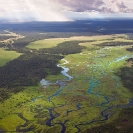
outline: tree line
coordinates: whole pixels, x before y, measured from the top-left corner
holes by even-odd
[[[0,87],[5,87],[10,88],[18,86],[33,86],[37,85],[40,80],[50,74],[55,75],[59,73],[61,69],[58,67],[56,65],[61,58],[63,58],[63,56],[55,55],[43,55],[38,54],[38,55],[30,53],[28,54],[26,54],[22,55],[18,58],[14,60],[7,63],[6,66],[0,67]]]
[[[116,75],[120,77],[122,82],[124,86],[130,90],[132,93],[133,91],[133,64],[131,67],[127,67],[127,66],[120,68],[118,72],[115,73]],[[127,60],[127,62],[132,61],[133,63],[133,58],[131,58]]]
[[[98,44],[95,45],[99,46],[120,46],[133,45],[133,42],[122,42],[116,41],[118,42],[106,42]]]
[[[82,51],[83,48],[87,48],[86,47],[80,46],[77,44],[82,41],[73,41],[71,42],[66,42],[62,43],[57,46],[52,48],[36,50],[31,52],[26,52],[22,55],[16,59],[7,63],[5,66],[0,67],[0,87],[5,87],[10,89],[21,86],[34,86],[38,85],[39,81],[49,75],[55,75],[60,73],[61,69],[62,68],[57,67],[57,63],[60,62],[58,61],[64,57],[64,55],[77,53]]]
[[[62,43],[61,43],[57,45],[57,46],[52,48],[48,48],[40,49],[39,52],[41,53],[56,54],[68,55],[69,54],[79,53],[83,50],[81,49],[87,48],[85,46],[81,46],[77,44],[85,42],[87,41],[67,41]]]

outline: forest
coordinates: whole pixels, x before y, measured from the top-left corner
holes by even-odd
[[[16,59],[12,61],[7,63],[6,66],[1,67],[0,70],[0,87],[4,87],[11,88],[18,86],[36,86],[43,77],[44,79],[47,75],[51,74],[54,75],[59,73],[60,71],[60,67],[59,69],[56,65],[58,62],[62,57],[63,56],[53,55],[39,55],[41,54],[36,55],[31,53],[27,54],[25,54]]]
[[[133,45],[131,48],[127,48],[126,50],[132,52],[133,52]]]
[[[47,131],[51,131],[56,130],[56,126],[53,124],[58,122],[58,118],[62,122],[59,126],[59,128],[67,128],[71,130],[76,128],[76,132],[83,127],[85,122],[89,122],[92,127],[93,122],[101,124],[84,130],[85,133],[92,133],[97,132],[101,133],[106,132],[116,132],[121,133],[123,128],[125,132],[129,132],[133,129],[131,124],[129,130],[126,124],[120,130],[119,128],[123,119],[128,122],[132,121],[132,115],[130,116],[133,110],[132,107],[122,109],[118,108],[118,117],[115,116],[116,120],[111,113],[115,111],[114,107],[117,107],[124,104],[129,104],[125,97],[123,97],[123,90],[126,88],[133,92],[133,77],[131,73],[133,73],[133,65],[130,67],[124,66],[118,67],[114,65],[115,72],[108,73],[108,68],[110,71],[110,67],[107,67],[109,63],[108,62],[110,59],[112,62],[112,58],[108,56],[99,56],[105,53],[108,54],[112,54],[113,62],[116,59],[119,52],[118,47],[110,47],[108,50],[103,48],[107,46],[119,46],[132,45],[132,43],[126,41],[132,40],[132,35],[129,36],[129,40],[126,37],[125,42],[115,42],[114,40],[115,35],[108,39],[102,39],[103,43],[96,45],[99,47],[87,47],[87,45],[81,46],[78,43],[85,43],[90,44],[95,40],[81,41],[65,41],[51,48],[33,49],[25,47],[30,43],[38,40],[52,38],[66,38],[71,36],[96,35],[118,33],[123,31],[127,33],[132,25],[131,20],[129,25],[126,25],[127,30],[121,30],[125,22],[120,23],[115,21],[111,22],[111,27],[109,22],[90,22],[94,24],[88,24],[88,20],[83,23],[79,21],[80,22],[65,23],[61,24],[54,23],[54,30],[52,27],[53,23],[45,24],[40,22],[40,24],[36,26],[36,22],[14,25],[16,24],[3,25],[0,29],[6,27],[9,29],[11,25],[13,25],[11,31],[24,36],[24,38],[19,39],[8,45],[1,43],[0,46],[3,51],[15,51],[21,53],[19,57],[6,63],[5,65],[0,67],[0,98],[3,116],[0,119],[4,119],[8,118],[7,121],[1,122],[4,126],[5,122],[8,128],[8,120],[18,122],[15,126],[11,124],[13,126],[22,129],[30,131],[32,127],[40,129],[43,125],[45,131],[45,127],[52,129]],[[59,88],[59,84],[54,86],[50,86],[44,89],[39,86],[40,80],[44,78],[51,78],[55,77],[60,79],[61,68],[56,66],[63,57],[71,63],[70,75],[74,77],[72,81],[65,82],[66,86]],[[127,51],[133,52],[133,47],[127,46],[125,51],[120,52],[126,54]],[[73,122],[78,123],[79,126],[71,127]],[[53,104],[46,103],[50,97]],[[109,116],[112,120],[107,123],[105,122]],[[67,123],[63,125],[65,121],[64,119],[71,119]],[[14,114],[19,111],[23,114]],[[133,61],[131,57],[127,62]],[[118,24],[118,28],[114,30],[113,26],[117,27]],[[51,122],[51,127],[46,123]],[[95,65],[99,65],[97,69],[95,69]],[[120,78],[123,84],[119,84]],[[56,99],[55,95],[58,95],[58,99]],[[10,131],[14,131],[11,126]],[[118,53],[114,54],[118,49]],[[34,120],[30,120],[32,116]],[[69,32],[63,32],[65,31],[71,31]],[[103,52],[100,52],[102,48]],[[120,86],[120,89],[116,88]],[[117,76],[119,77],[117,81]],[[91,90],[91,95],[89,92]],[[98,91],[100,92],[98,96]],[[71,122],[70,125],[67,124]],[[66,102],[66,104],[62,104]]]
[[[129,45],[133,45],[133,43],[131,42],[122,42],[116,41],[118,42],[106,42],[98,44],[96,45],[99,46],[122,46]]]
[[[50,48],[40,49],[39,52],[41,53],[56,54],[68,55],[69,54],[80,53],[82,49],[85,49],[87,47],[78,45],[79,43],[88,42],[86,41],[67,41],[62,43],[61,43],[56,46],[57,47]]]
[[[0,42],[0,47],[4,47],[5,45],[8,49],[18,49],[23,48],[29,44],[31,42],[33,42],[39,40],[53,38],[68,38],[74,36],[84,36],[82,35],[86,36],[90,34],[89,33],[85,33],[81,32],[80,33],[70,32],[64,33],[66,32],[59,33],[61,32],[49,32],[45,33],[31,32],[23,32],[21,31],[17,33],[20,34],[24,36],[25,37],[17,40],[14,40],[13,44],[13,48],[10,46],[12,45],[7,45],[2,42]],[[7,36],[3,36],[6,38],[4,39],[8,39]]]
[[[15,50],[19,52],[23,52],[23,53],[20,57],[9,62],[4,66],[0,67],[0,86],[1,88],[5,87],[9,89],[12,89],[16,87],[25,86],[34,86],[38,85],[39,81],[49,75],[55,75],[60,73],[61,69],[62,68],[57,67],[57,63],[60,62],[58,61],[64,57],[64,55],[72,54],[81,52],[83,48],[87,48],[83,46],[79,46],[78,43],[83,41],[69,41],[71,42],[66,42],[62,43],[55,47],[46,49],[34,50],[34,52],[29,50],[25,48],[21,49],[17,49]],[[21,90],[20,88],[19,92]]]
[[[130,67],[126,67],[128,66],[120,68],[118,72],[115,74],[119,76],[124,86],[130,90],[132,93],[133,91],[133,74],[132,76],[133,70],[133,65]],[[130,58],[126,61],[129,62],[129,61],[133,62],[133,58]]]

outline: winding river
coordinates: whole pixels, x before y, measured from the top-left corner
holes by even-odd
[[[66,78],[67,76],[67,79],[55,81],[57,82],[54,84],[59,84],[60,86],[57,92],[54,94],[48,97],[48,101],[50,102],[53,97],[57,96],[63,91],[64,87],[65,85],[66,87],[67,82],[71,80],[72,80],[73,77],[71,76],[67,73],[69,70],[69,68],[65,67],[60,64],[57,65],[57,66],[62,68],[63,70],[61,72]],[[63,59],[61,60],[65,61],[66,62],[62,64],[64,65],[69,63],[67,60]]]
[[[56,96],[57,96],[62,92],[68,81],[72,80],[73,77],[71,76],[67,73],[69,70],[70,69],[63,66],[60,64],[57,65],[57,66],[62,68],[63,70],[60,72],[66,77],[68,78],[66,79],[56,81],[55,85],[56,84],[59,84],[60,86],[57,92],[52,95],[48,97],[48,101],[51,102],[51,99]],[[58,113],[54,115],[53,114],[53,110],[58,107],[54,107],[53,109],[48,109],[50,117],[47,121],[46,124],[47,126],[51,126],[49,127],[56,125],[54,124],[58,124],[61,125],[62,129],[61,129],[60,133],[65,133],[66,129],[66,128],[65,124],[69,121],[67,120],[63,121],[65,122],[60,122],[52,124],[52,120],[53,120],[61,115]],[[65,61],[66,62],[62,64],[64,65],[69,63],[67,60],[63,59],[61,60]],[[82,109],[80,108],[80,104],[77,105],[78,110]],[[59,107],[62,107],[66,105],[67,104],[64,104]]]
[[[77,133],[82,131],[81,130],[79,127],[79,126],[88,125],[96,122],[100,122],[107,121],[109,118],[114,112],[113,108],[126,108],[132,106],[133,106],[133,99],[130,100],[129,104],[125,105],[118,105],[117,107],[111,106],[109,106],[110,102],[109,98],[107,98],[109,97],[103,94],[93,93],[93,89],[98,87],[99,84],[100,86],[100,81],[93,77],[92,78],[90,81],[90,86],[88,92],[88,94],[94,94],[94,95],[103,97],[105,100],[105,102],[102,102],[99,106],[103,107],[103,109],[100,114],[102,115],[99,118],[95,119],[94,119],[91,121],[84,123],[82,123],[75,125],[75,128],[77,128]],[[58,80],[57,82],[60,86],[59,90],[54,94],[49,97],[48,98],[49,103],[53,97],[57,96],[62,92],[64,87],[66,83],[67,82],[71,80],[72,80],[73,77],[69,75],[68,74],[69,68],[67,68],[59,64],[57,66],[62,68],[63,70],[60,72],[66,77],[68,78],[65,80]],[[52,110],[49,110],[49,111],[51,118],[47,121],[47,125],[50,126],[52,126],[51,121],[57,117],[57,115],[54,116],[52,113]],[[81,106],[79,102],[76,106],[78,108],[75,110],[67,110],[66,112],[66,116],[70,115],[68,114],[74,111],[77,111],[83,109],[79,106]],[[62,127],[61,133],[65,133],[66,129],[66,128],[64,124],[68,121],[63,122],[65,123],[59,123]],[[112,77],[116,82],[116,87],[118,87],[119,83],[119,79],[117,77],[113,76]],[[117,62],[122,60],[128,57],[126,56],[119,58],[113,62]],[[102,71],[102,75],[105,76],[107,75],[103,69]],[[67,60],[63,59],[65,62],[64,64],[70,63]]]
[[[80,128],[80,126],[83,126],[91,124],[98,122],[103,122],[108,120],[110,116],[114,113],[114,109],[118,108],[127,108],[131,106],[133,106],[133,99],[130,100],[128,104],[124,105],[120,105],[114,106],[115,105],[110,105],[111,102],[110,97],[104,94],[99,93],[101,92],[96,92],[95,89],[102,83],[96,77],[92,76],[91,79],[87,80],[88,83],[88,80],[90,85],[88,88],[88,92],[87,90],[88,95],[92,94],[96,96],[99,96],[104,98],[104,102],[101,102],[99,105],[99,107],[102,107],[102,110],[99,115],[100,115],[99,117],[89,121],[85,122],[80,122],[79,124],[75,124],[75,126],[73,126],[77,129],[77,133],[82,132]],[[67,84],[67,83],[73,79],[73,77],[68,74],[69,68],[65,67],[64,65],[69,63],[67,60],[63,59],[61,59],[65,62],[62,64],[58,64],[57,66],[62,68],[62,69],[61,73],[67,78],[65,79],[58,80],[54,83],[49,83],[51,82],[47,81],[44,79],[41,80],[40,83],[45,86],[52,84],[58,84],[59,86],[58,91],[48,97],[47,100],[48,102],[52,102],[53,104],[52,98],[56,97],[60,94],[61,94],[63,90]],[[50,108],[47,108],[47,109],[49,116],[49,117],[46,122],[46,125],[50,127],[54,126],[57,124],[61,126],[61,130],[60,133],[65,133],[67,128],[66,125],[66,123],[70,120],[61,121],[54,123],[53,120],[59,117],[60,117],[61,114],[56,112],[55,114],[55,108],[62,107],[66,105],[67,103],[63,104],[58,106],[54,104],[54,107]],[[66,110],[66,116],[70,116],[68,115],[72,112],[75,112],[80,110],[83,109],[82,104],[78,102],[76,105],[76,109],[70,110]],[[28,120],[25,118],[24,118],[22,114],[18,114],[19,117],[25,121],[25,124],[17,127],[17,131],[22,131],[21,128],[27,126],[28,124]],[[116,76],[112,76],[116,83],[116,87],[120,86],[119,85],[119,80]],[[124,56],[120,58],[118,58],[113,62],[117,62],[127,58],[127,56]],[[40,96],[33,99],[32,98],[32,102],[35,102],[36,100],[41,98],[45,96]],[[104,69],[103,71],[102,69],[101,74],[102,76],[106,76],[107,74]],[[96,69],[92,67],[92,69],[95,69],[96,72],[98,70]],[[103,69],[105,68],[101,66]],[[72,89],[71,87],[70,89]]]

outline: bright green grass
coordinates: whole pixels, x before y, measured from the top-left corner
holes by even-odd
[[[2,66],[6,64],[7,62],[19,57],[21,54],[14,51],[7,51],[1,48],[0,49],[0,66]]]
[[[58,76],[52,75],[48,75],[46,78],[46,80],[53,82],[55,82],[60,79],[66,79],[66,77],[64,75],[60,74]]]
[[[33,42],[32,42],[26,47],[30,48],[35,49],[48,48],[53,47],[59,44],[60,43],[64,42],[64,39],[50,39],[52,40],[47,39],[45,40],[41,40]]]
[[[99,36],[76,36],[68,38],[54,38],[41,40],[29,43],[28,47],[27,45],[28,48],[37,49],[37,50],[43,48],[48,48],[56,46],[60,43],[62,43],[66,41],[82,40],[93,40],[96,42],[87,43],[90,44],[97,44],[98,42],[102,43],[100,42],[105,42],[105,39],[113,39],[111,38],[115,36],[112,35],[103,35]],[[115,41],[120,40],[118,41],[122,41],[124,40],[118,37],[120,36],[127,37],[124,35],[116,35]]]
[[[129,103],[130,98],[132,98],[132,93],[130,93],[128,89],[123,86],[119,78],[113,73],[119,70],[119,68],[126,65],[126,59],[121,60],[117,62],[115,62],[117,59],[127,55],[132,57],[132,53],[125,50],[130,46],[118,46],[116,47],[111,47],[95,49],[91,51],[87,50],[82,51],[82,53],[73,54],[65,56],[65,59],[70,62],[64,66],[69,68],[68,74],[74,77],[65,87],[64,85],[63,89],[58,96],[54,96],[51,100],[53,102],[48,102],[48,97],[58,92],[60,87],[59,85],[51,85],[46,88],[42,88],[41,86],[32,87],[28,87],[21,92],[15,94],[4,102],[0,104],[0,117],[3,118],[0,122],[0,128],[4,129],[8,131],[14,131],[16,126],[20,124],[24,124],[24,121],[14,114],[21,112],[25,118],[26,118],[32,122],[28,125],[29,127],[31,123],[36,129],[43,129],[43,132],[47,132],[52,133],[55,129],[55,133],[60,132],[61,128],[60,126],[59,129],[55,126],[50,127],[46,126],[46,122],[50,117],[47,108],[53,108],[54,106],[58,107],[54,109],[53,113],[58,112],[60,116],[53,120],[53,123],[63,122],[66,120],[70,120],[66,123],[67,131],[68,133],[72,133],[77,132],[77,130],[74,125],[75,124],[85,123],[99,118],[104,119],[101,115],[101,111],[105,110],[108,106],[114,105],[115,108],[113,109],[115,113],[112,115],[108,121],[105,121],[105,124],[113,121],[118,115],[120,110],[117,109],[117,105],[124,105]],[[58,75],[52,75],[45,78],[53,82],[60,79],[61,80],[65,78],[60,74]],[[94,87],[91,94],[88,94],[88,90],[90,89],[91,83],[90,85],[92,79],[95,82],[100,81],[100,85]],[[81,126],[79,127],[83,130],[100,125],[101,123],[96,122],[89,125]],[[81,107],[84,107],[80,110],[70,112],[68,116],[66,116],[66,112],[72,110],[77,110],[76,104],[81,102]],[[39,110],[35,113],[31,112],[30,109],[31,105],[35,112],[38,104],[44,109],[39,113]],[[42,115],[46,115],[46,117],[34,118],[36,114],[41,114],[42,111]],[[106,99],[102,96],[97,94],[102,94],[108,97],[111,103],[107,103]],[[116,80],[111,76],[115,76],[119,81],[118,88],[116,85]],[[14,123],[9,125],[9,118]],[[99,105],[104,103],[105,107],[102,107]],[[39,120],[43,122],[43,125],[39,124]],[[63,60],[59,61],[63,66]],[[106,75],[102,73],[103,69]],[[33,102],[34,98],[38,99]],[[60,105],[66,104],[64,107]],[[92,47],[92,44],[87,47]],[[39,96],[44,96],[40,99]],[[84,115],[85,111],[87,114]],[[115,97],[115,99],[112,98]]]
[[[113,40],[97,40],[93,42],[80,43],[81,46],[84,46],[89,47],[91,45],[100,44],[108,42],[133,42],[133,40],[129,40],[121,38],[116,38]]]

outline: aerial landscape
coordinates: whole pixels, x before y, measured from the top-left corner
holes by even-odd
[[[78,0],[74,0],[73,2],[62,0],[48,0],[37,0],[19,0],[21,1],[12,0],[8,2],[4,2],[0,0],[0,85],[0,133],[133,133],[133,20],[131,16],[133,15],[133,10],[132,8],[133,2],[129,0],[109,0],[109,3],[103,0],[94,0],[93,2],[89,0],[83,0],[83,4]],[[3,8],[5,6],[11,7],[10,8],[9,12],[7,7]]]

